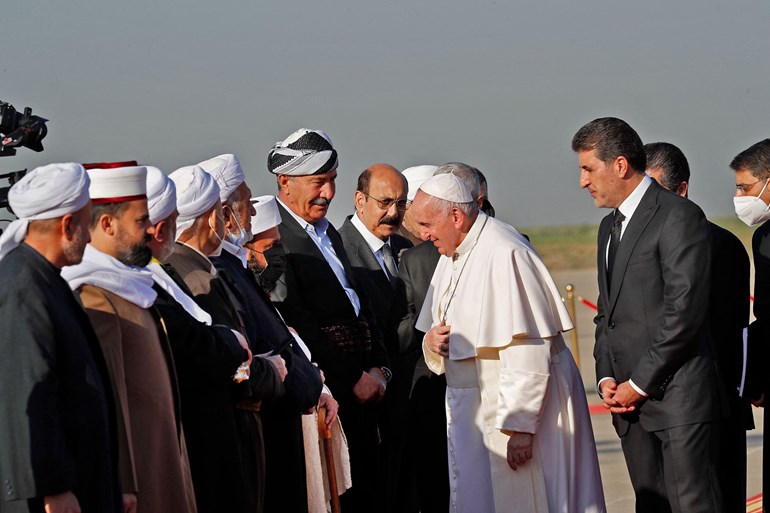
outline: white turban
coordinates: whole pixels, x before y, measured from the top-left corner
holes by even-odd
[[[277,226],[281,223],[281,217],[275,196],[267,195],[254,198],[251,201],[257,213],[252,216],[251,225],[251,233],[255,236]]]
[[[61,163],[39,167],[26,174],[22,179],[11,187],[8,193],[8,201],[11,208],[18,218],[9,225],[0,237],[0,260],[23,241],[28,231],[29,221],[53,219],[76,212],[86,206],[89,201],[89,192],[90,180],[82,166],[76,163]]]
[[[293,133],[283,141],[276,143],[270,151],[268,157],[268,170],[277,175],[303,176],[330,172],[338,167],[338,156],[329,137],[325,132],[318,130],[313,130],[302,128]]]
[[[146,168],[142,166],[131,166],[129,167],[107,168],[92,168],[87,170],[91,183],[89,190],[90,197],[94,204],[113,203],[130,201],[146,197]]]
[[[212,209],[219,198],[220,189],[215,179],[198,165],[193,165],[180,168],[169,175],[176,187],[177,199],[177,209],[179,213],[177,221],[177,238],[194,224],[196,219]]]
[[[230,196],[241,184],[245,182],[245,174],[236,156],[232,154],[224,154],[197,164],[214,177],[220,188],[220,200],[224,203]]]
[[[420,190],[431,196],[454,203],[473,203],[474,200],[464,181],[452,174],[440,174],[432,177],[427,180],[420,186]]]
[[[156,167],[146,166],[147,172],[147,195],[150,220],[153,225],[170,217],[176,208],[176,188],[174,182]]]
[[[421,185],[429,178],[433,176],[434,172],[438,169],[438,166],[430,165],[420,165],[407,168],[402,173],[407,180],[408,184],[408,189],[407,200],[412,201]]]

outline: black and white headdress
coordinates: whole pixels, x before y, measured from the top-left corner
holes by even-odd
[[[324,131],[305,129],[298,130],[282,141],[275,144],[268,155],[268,170],[277,175],[303,176],[326,173],[337,168],[338,164],[338,156],[328,135]]]

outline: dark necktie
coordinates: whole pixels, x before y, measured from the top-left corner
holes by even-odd
[[[607,271],[608,289],[610,285],[613,267],[617,249],[621,239],[622,228],[622,224],[626,217],[617,209],[616,209],[613,223],[611,229],[611,233],[608,251],[607,264]]]
[[[383,255],[383,259],[388,277],[389,281],[393,284],[398,273],[397,267],[395,261],[393,254],[392,249],[387,243],[382,246],[381,250]]]

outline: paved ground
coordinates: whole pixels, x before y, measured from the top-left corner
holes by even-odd
[[[611,424],[609,414],[593,414],[592,420],[599,458],[606,500],[609,513],[630,513],[634,511],[633,495],[619,441]],[[587,307],[576,303],[576,316],[581,374],[586,387],[589,403],[598,403],[599,400],[595,393],[595,373],[592,352],[594,341],[593,311]],[[760,428],[747,433],[748,480],[747,485],[747,497],[752,498],[761,493],[761,466],[763,409],[754,409],[755,422]],[[581,295],[595,304],[598,294],[595,270],[553,272],[554,278],[566,297],[565,286],[569,283],[574,286],[576,295]],[[759,511],[757,502],[753,501],[748,512]]]

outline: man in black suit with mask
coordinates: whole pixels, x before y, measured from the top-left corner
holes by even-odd
[[[605,407],[611,410],[636,496],[636,512],[724,512],[718,479],[719,423],[721,417],[720,392],[711,352],[706,319],[709,303],[711,247],[707,222],[701,210],[694,204],[663,189],[645,174],[646,158],[640,137],[626,122],[616,118],[599,118],[583,126],[572,139],[572,150],[578,153],[581,187],[589,191],[597,207],[615,209],[600,224],[598,240],[598,270],[599,292],[595,350],[597,380]]]

